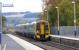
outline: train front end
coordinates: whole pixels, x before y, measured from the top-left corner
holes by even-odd
[[[50,38],[49,34],[50,36],[50,30],[49,23],[46,21],[39,21],[38,23],[37,21],[36,28],[35,38],[38,40],[49,40]]]

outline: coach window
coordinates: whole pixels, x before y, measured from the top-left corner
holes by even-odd
[[[24,29],[27,29],[26,25],[25,27],[24,25]]]
[[[37,23],[37,30],[40,30],[40,23]]]
[[[46,23],[44,27],[46,32],[48,29],[48,24]]]

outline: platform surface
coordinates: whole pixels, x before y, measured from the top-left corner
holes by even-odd
[[[2,37],[3,41],[2,39],[2,49],[5,50],[45,50],[41,48],[26,41],[15,36],[10,34],[9,34],[4,35],[3,33]]]

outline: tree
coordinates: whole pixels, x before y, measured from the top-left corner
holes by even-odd
[[[74,24],[74,14],[73,16],[74,12],[73,14],[74,10],[72,2],[72,0],[64,0],[58,1],[60,0],[55,0],[55,4],[52,4],[52,5],[48,11],[49,13],[49,22],[52,24],[50,25],[57,26],[57,11],[55,7],[58,6],[59,7],[60,15],[60,25],[63,26],[73,26]],[[76,0],[76,9],[77,21],[77,25],[79,25],[79,0]]]
[[[61,3],[59,4],[60,10],[60,16],[61,20],[60,23],[61,21],[61,26],[72,26],[74,24],[73,19],[74,21],[73,12],[73,5],[71,0],[65,0],[61,1]]]

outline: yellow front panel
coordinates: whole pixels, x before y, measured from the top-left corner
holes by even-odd
[[[35,36],[38,38],[40,38],[40,36],[38,35]]]
[[[41,27],[41,34],[44,34],[44,24],[41,24],[40,29]]]
[[[49,36],[50,35],[45,35],[45,38],[48,38]]]

